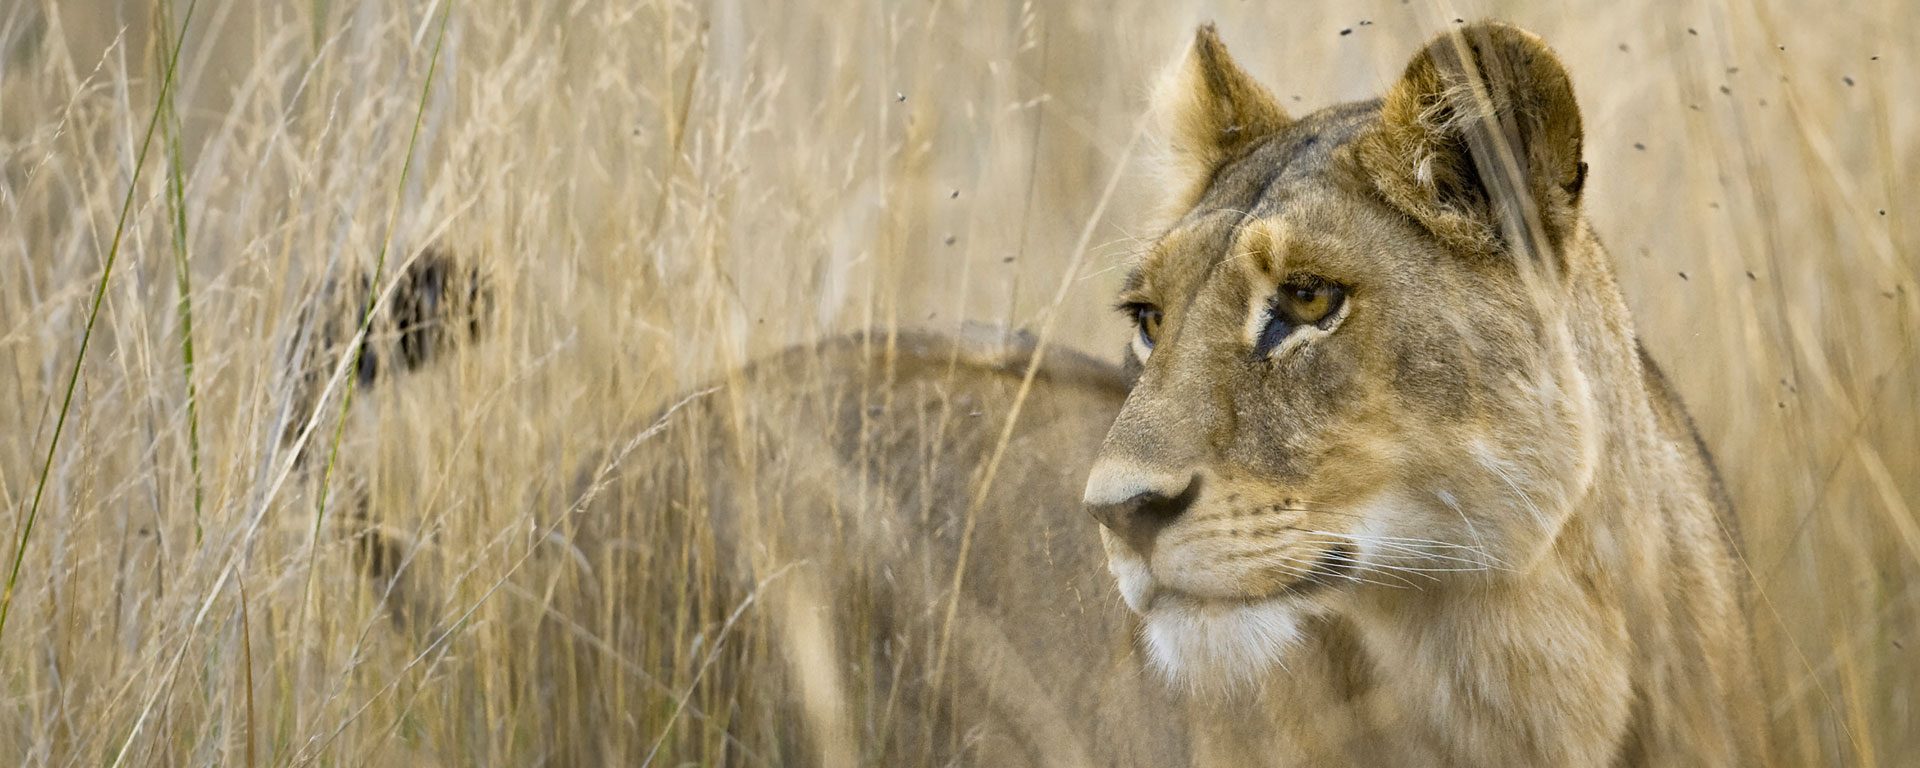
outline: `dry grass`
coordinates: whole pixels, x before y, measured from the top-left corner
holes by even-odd
[[[542,3],[199,2],[169,88],[164,74],[188,4],[19,0],[0,10],[0,403],[1,567],[19,567],[0,640],[0,760],[24,764],[521,764],[542,758],[532,719],[556,687],[507,626],[539,604],[512,575],[576,469],[673,394],[756,354],[844,329],[884,323],[950,329],[966,319],[1032,327],[1046,314],[1084,226],[1095,232],[1090,264],[1056,309],[1058,338],[1101,355],[1117,352],[1125,330],[1105,310],[1152,190],[1133,183],[1096,219],[1101,193],[1134,138],[1146,83],[1201,18],[1216,18],[1235,53],[1298,110],[1377,94],[1418,44],[1457,14],[1428,3],[1117,3],[1032,6],[990,2]],[[1920,101],[1920,23],[1895,0],[1843,4],[1773,0],[1627,1],[1543,10],[1504,1],[1462,6],[1457,16],[1503,15],[1546,36],[1572,67],[1589,128],[1590,213],[1609,243],[1647,343],[1689,400],[1741,512],[1776,729],[1790,764],[1899,765],[1920,749],[1920,287]],[[496,329],[453,365],[355,394],[340,454],[359,457],[389,528],[436,544],[432,575],[452,587],[432,613],[451,632],[437,645],[400,641],[357,576],[340,510],[280,447],[294,385],[283,364],[303,300],[327,277],[397,262],[435,240],[482,260],[498,279]],[[718,732],[660,700],[607,702],[631,737],[696,761]],[[636,664],[692,691],[701,653],[665,634]],[[335,432],[321,424],[309,440],[330,453]]]

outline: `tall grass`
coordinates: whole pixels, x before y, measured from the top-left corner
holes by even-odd
[[[1296,111],[1379,93],[1420,43],[1457,17],[1505,16],[1544,35],[1570,64],[1587,125],[1589,211],[1612,252],[1647,345],[1689,402],[1740,511],[1775,732],[1794,765],[1898,765],[1920,750],[1920,224],[1920,22],[1897,0],[1831,4],[1782,0],[1528,4],[1146,2],[1087,4],[824,2],[428,3],[18,0],[0,6],[0,404],[0,567],[17,568],[0,632],[0,760],[25,764],[537,763],[542,701],[591,684],[553,671],[510,627],[544,603],[516,573],[583,467],[632,434],[623,430],[717,372],[787,345],[862,326],[1054,325],[1054,343],[1112,357],[1125,333],[1106,308],[1154,195],[1145,177],[1104,195],[1130,146],[1149,80],[1203,19],[1216,19],[1234,53]],[[377,385],[321,421],[303,423],[287,351],[304,343],[301,306],[328,281],[439,241],[487,265],[498,306],[486,339],[437,369]],[[604,700],[608,720],[676,758],[722,740],[729,690],[700,676],[699,628],[666,625],[628,665],[680,698]],[[425,611],[442,631],[423,642],[396,630],[357,566],[347,513],[316,514],[323,493],[363,495],[393,536],[434,544],[416,567],[445,590]],[[363,474],[324,481],[295,469],[281,436],[309,428],[328,453],[333,428]],[[1055,295],[1087,232],[1090,265]]]

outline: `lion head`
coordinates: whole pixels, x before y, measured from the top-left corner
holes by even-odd
[[[1173,163],[1168,189],[1174,216],[1125,282],[1119,306],[1138,328],[1130,349],[1138,377],[1087,481],[1084,501],[1100,524],[1111,570],[1127,605],[1141,616],[1150,657],[1173,678],[1198,684],[1252,678],[1279,662],[1307,619],[1376,594],[1416,595],[1427,586],[1523,567],[1545,553],[1595,472],[1595,387],[1578,362],[1583,338],[1631,332],[1611,325],[1591,281],[1611,279],[1578,209],[1585,175],[1579,115],[1565,69],[1540,40],[1511,26],[1483,23],[1454,29],[1421,49],[1385,97],[1294,117],[1231,59],[1211,26],[1204,28],[1157,98]]]

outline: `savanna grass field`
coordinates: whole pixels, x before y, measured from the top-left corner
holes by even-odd
[[[1920,96],[1920,10],[1906,1],[1714,0],[1590,2],[927,2],[172,0],[7,0],[0,4],[0,711],[0,763],[12,765],[539,765],[587,761],[754,765],[787,762],[728,724],[767,704],[723,667],[783,641],[747,601],[638,619],[640,641],[597,645],[587,623],[531,628],[575,583],[549,562],[581,470],[643,433],[655,414],[754,358],[858,328],[1023,328],[1058,348],[1118,361],[1131,331],[1111,303],[1128,264],[1156,234],[1148,91],[1205,20],[1295,114],[1381,93],[1420,44],[1459,19],[1504,18],[1542,35],[1569,65],[1586,126],[1587,211],[1610,250],[1645,344],[1687,402],[1737,507],[1775,749],[1783,765],[1920,766]],[[368,335],[392,374],[372,377],[314,330],[328,308],[362,301],[435,253],[459,254],[477,329],[411,372],[379,324]],[[708,598],[716,573],[622,579],[596,574],[597,610],[606,616]],[[559,664],[532,635],[557,631],[612,663]],[[1097,536],[1083,511],[1036,509],[1056,536]],[[397,598],[367,564],[400,557],[418,592]],[[687,542],[664,536],[634,545],[668,562]]]

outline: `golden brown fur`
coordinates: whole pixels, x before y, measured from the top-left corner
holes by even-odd
[[[1754,765],[1766,763],[1729,512],[1681,406],[1641,352],[1603,250],[1578,211],[1587,176],[1573,91],[1553,54],[1526,32],[1483,23],[1429,44],[1385,98],[1290,119],[1204,28],[1191,58],[1160,92],[1174,163],[1168,194],[1177,217],[1129,280],[1122,301],[1148,325],[1127,373],[1056,349],[1028,377],[1033,341],[880,333],[804,346],[732,373],[624,429],[551,500],[562,513],[521,580],[539,678],[572,681],[526,706],[543,754],[562,764],[640,763],[653,753],[709,764],[1250,765]],[[1342,299],[1284,334],[1272,333],[1276,297],[1304,274]],[[397,570],[405,549],[373,536],[368,564],[401,607],[429,600]],[[680,725],[658,744],[611,714],[674,707]],[[1115,603],[1100,566],[1104,559],[1141,621]],[[1081,481],[1102,533],[1076,511]]]
[[[1290,122],[1204,27],[1173,86],[1169,132],[1188,184],[1173,183],[1180,214],[1130,277],[1121,302],[1140,321],[1139,378],[1106,441],[1086,489],[1124,598],[1143,617],[1154,662],[1176,682],[1228,700],[1258,701],[1272,718],[1261,753],[1320,765],[1764,765],[1761,711],[1729,510],[1680,405],[1641,350],[1605,251],[1579,211],[1586,180],[1579,115],[1566,72],[1541,40],[1509,26],[1481,22],[1441,36],[1420,51],[1382,101],[1341,105]]]
[[[611,428],[606,449],[554,491],[551,507],[565,511],[511,589],[523,597],[524,625],[511,629],[541,665],[526,673],[571,684],[525,706],[541,753],[567,765],[642,764],[657,734],[624,727],[617,712],[686,706],[656,760],[721,765],[813,765],[1153,766],[1188,763],[1185,706],[1145,670],[1132,641],[1132,619],[1105,582],[1097,536],[1078,507],[1079,486],[1127,389],[1123,370],[1062,349],[1049,350],[1021,395],[1036,346],[1032,339],[983,331],[962,337],[922,333],[859,334],[792,349],[687,392],[641,422]],[[366,561],[386,600],[401,613],[426,616],[440,588],[398,570],[412,555],[393,537],[369,536]],[[438,635],[440,627],[411,626],[424,642]]]
[[[1034,349],[1031,339],[967,338],[907,333],[839,338],[764,360],[694,393],[629,454],[624,443],[590,466],[576,487],[597,488],[564,535],[582,549],[585,573],[630,575],[598,579],[636,592],[629,615],[593,615],[603,596],[586,591],[578,597],[589,633],[628,649],[660,634],[634,618],[670,616],[711,632],[751,593],[756,603],[737,636],[766,645],[729,658],[726,673],[744,711],[735,736],[775,764],[1161,765],[1182,762],[1180,725],[1161,686],[1145,675],[1130,641],[1130,619],[1102,581],[1097,540],[1076,506],[1077,487],[1125,391],[1121,371],[1061,349],[1049,351],[1024,399],[1018,395]],[[575,702],[552,719],[582,728],[575,745],[588,743],[597,731],[591,702]],[[597,664],[590,674],[600,684],[638,696],[659,696]],[[614,745],[578,753],[588,764],[632,762],[641,755]],[[983,481],[1017,404],[1019,409],[990,487]],[[688,583],[688,574],[718,574],[711,584]]]

